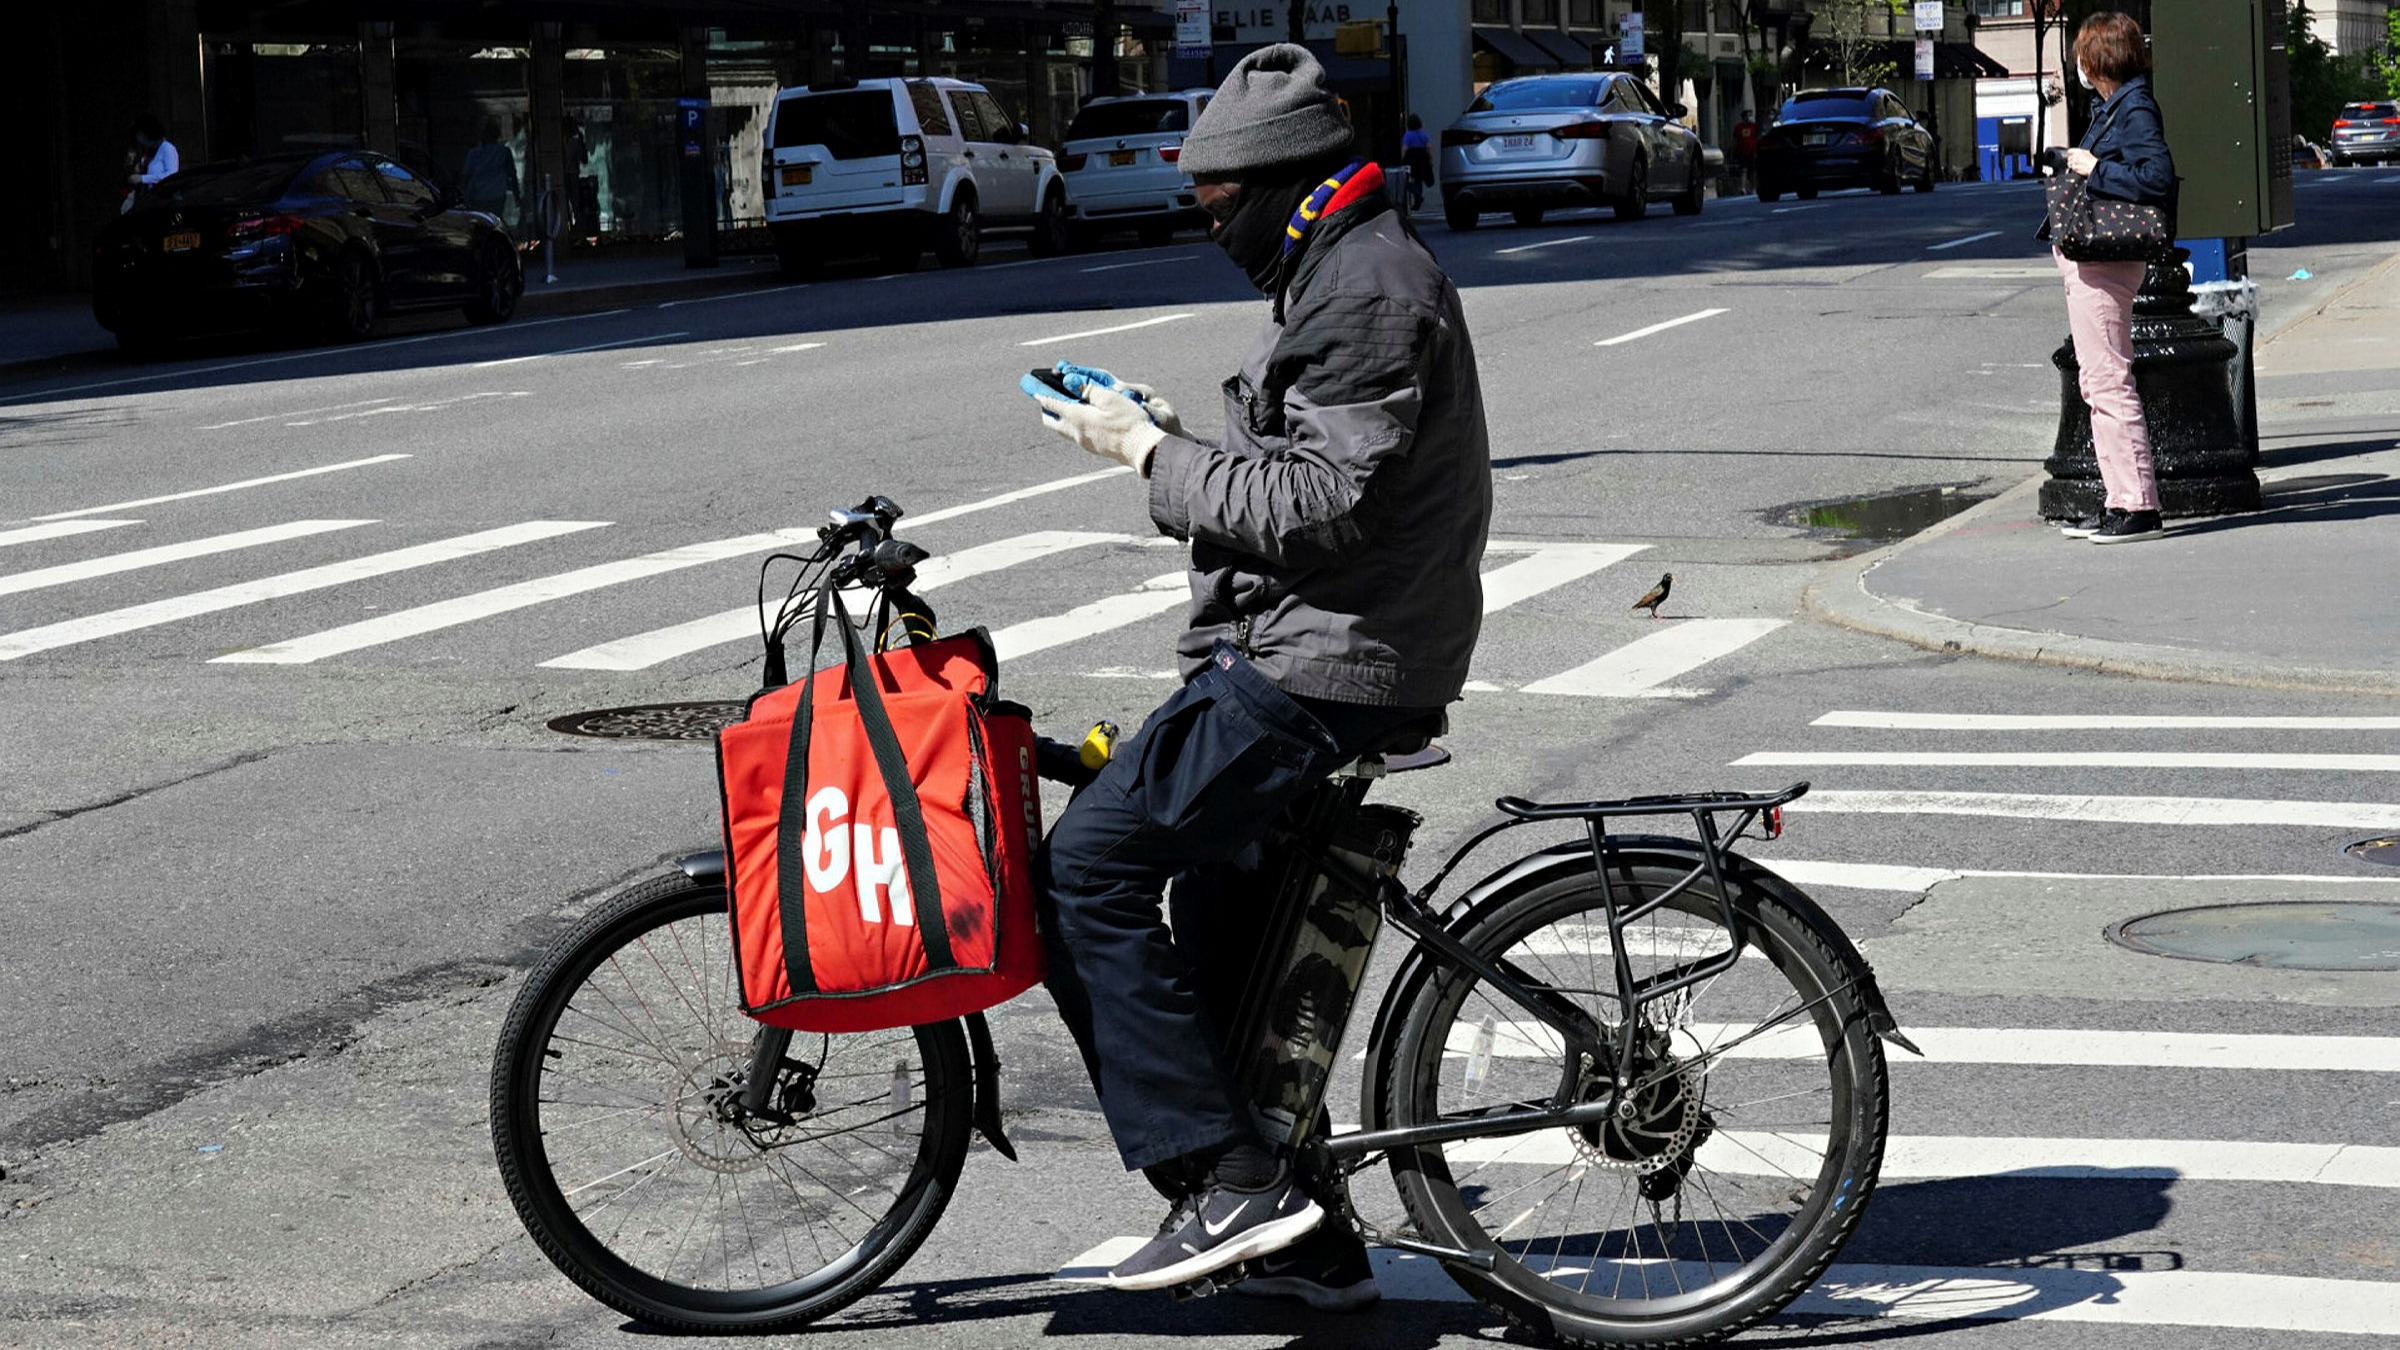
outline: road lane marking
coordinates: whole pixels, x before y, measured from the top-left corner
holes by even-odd
[[[1912,1024],[1905,1029],[1924,1055],[1891,1055],[1891,1066],[2021,1065],[2168,1070],[2245,1070],[2275,1072],[2400,1073],[2400,1039],[2388,1037],[2062,1029],[1920,1027]],[[1722,1057],[1734,1060],[1782,1060],[1820,1058],[1825,1051],[1812,1024],[1787,1024],[1732,1045],[1755,1024],[1700,1022],[1686,1025],[1697,1046],[1727,1045]],[[1536,1021],[1495,1021],[1492,1053],[1504,1058],[1550,1059],[1560,1051],[1557,1030]],[[1454,1025],[1445,1048],[1450,1055],[1466,1055],[1481,1038],[1478,1025]],[[1604,941],[1594,949],[1606,953]]]
[[[1643,637],[1572,670],[1525,685],[1522,693],[1595,697],[1688,698],[1703,696],[1707,690],[1664,687],[1666,681],[1729,654],[1789,624],[1783,619],[1680,620],[1672,628]]]
[[[2386,1189],[2400,1188],[2400,1148],[2352,1144],[2174,1139],[1896,1136],[1886,1139],[1880,1179],[2034,1179],[2133,1180],[2336,1185]],[[1814,1176],[1828,1147],[1825,1134],[1802,1130],[1734,1130],[1714,1132],[1694,1155],[1698,1168],[1731,1176]],[[1557,1129],[1526,1136],[1465,1141],[1443,1149],[1452,1164],[1558,1167],[1578,1161],[1577,1136]]]
[[[613,349],[653,342],[661,342],[690,336],[687,331],[676,331],[598,343],[547,352],[535,353],[474,363],[478,369],[506,366],[557,356]]]
[[[1983,731],[2166,730],[2224,729],[2229,730],[2315,730],[2374,731],[2400,730],[2400,716],[2255,716],[2073,714],[2034,715],[1964,714],[1838,710],[1822,714],[1810,725],[1881,729]]]
[[[92,516],[164,503],[220,494],[411,458],[408,453],[391,453],[308,469],[238,481],[233,483],[34,517],[33,521],[44,522]]]
[[[1492,614],[1603,569],[1650,547],[1645,545],[1568,543],[1519,545],[1495,541],[1487,546],[1487,551],[1530,551],[1530,555],[1481,574],[1485,615]]]
[[[1134,624],[1152,616],[1184,605],[1190,600],[1189,577],[1183,570],[1151,577],[1134,590],[1080,606],[1062,614],[1021,622],[990,634],[999,659],[1005,661]]]
[[[1835,1264],[1781,1314],[1856,1319],[2043,1321],[2133,1325],[2163,1325],[2381,1336],[2400,1323],[2400,1283],[2232,1272],[2085,1268],[2072,1261],[2046,1266],[1939,1267]],[[1377,1284],[1388,1302],[1466,1303],[1472,1300],[1432,1259],[1375,1247],[1368,1253]],[[1050,1278],[1064,1284],[1094,1284],[1149,1240],[1128,1235],[1111,1239],[1074,1258]],[[1671,1273],[1663,1260],[1616,1264],[1642,1271],[1660,1288],[1700,1288],[1725,1273],[1696,1262],[1678,1263]],[[1524,1254],[1523,1263],[1567,1283],[1584,1278],[1587,1258],[1569,1255],[1553,1259],[1537,1251]]]
[[[404,338],[386,339],[367,344],[333,347],[196,368],[170,370],[0,398],[0,405],[56,399],[68,395],[127,385],[213,374],[259,366],[381,350],[385,348],[468,337],[493,335],[496,330],[483,327],[470,328]],[[612,310],[511,323],[507,332],[560,323],[583,321],[631,312],[623,308]]]
[[[2163,796],[2123,796],[1965,792],[1817,790],[1783,808],[1788,812],[1959,815],[2002,818],[2061,820],[2091,823],[2386,829],[2400,828],[2400,805],[2377,803],[2231,799]]]
[[[757,640],[764,626],[759,609],[753,603],[710,616],[591,646],[539,664],[544,668],[627,671],[646,669],[672,658],[743,639]],[[911,590],[918,593],[1069,550],[1102,544],[1137,542],[1132,535],[1091,532],[1043,531],[1004,539],[929,559],[918,565]],[[770,596],[770,605],[781,598]]]
[[[0,547],[33,542],[143,524],[138,520],[87,520],[64,521],[9,530],[0,530]]]
[[[1543,248],[1567,244],[1592,241],[1597,236],[1577,235],[1496,250],[1493,256],[1507,256]]]
[[[1822,209],[1823,204],[1817,204],[1799,205],[1775,208],[1770,214],[1787,214]]]
[[[1994,767],[2259,770],[2400,773],[2400,754],[2182,752],[2012,752],[1894,751],[1761,751],[1730,762],[1730,767],[1769,766]]]
[[[2135,874],[1964,869],[1808,860],[1775,859],[1770,862],[1752,859],[1797,885],[1918,893],[1939,884],[1964,878],[2052,880],[2095,880],[2130,883],[2159,881],[2232,883],[2271,882],[2310,885],[2350,885],[2387,886],[2400,885],[2400,875],[2253,874]]]
[[[1192,261],[1193,255],[1184,254],[1180,255],[1130,262],[1117,263],[1079,269],[1083,274],[1090,274]]]
[[[1923,274],[1926,279],[2026,279],[2053,278],[2058,275],[2056,267],[2026,264],[1986,265],[1961,264],[1936,268]]]
[[[1596,342],[1594,346],[1607,347],[1633,341],[1730,311],[1722,307],[1707,309],[1649,326]]]
[[[12,660],[43,651],[148,628],[188,618],[465,557],[602,526],[608,522],[576,521],[533,521],[274,576],[12,633],[0,634],[0,660]]]
[[[1991,230],[1942,243],[1929,246],[1927,251],[1944,251],[1999,236],[2002,232],[1997,230]]]
[[[303,520],[95,558],[83,561],[0,576],[0,595],[12,594],[242,549],[376,523],[372,520]]]
[[[398,403],[387,400],[378,401],[387,405],[331,415],[284,422],[285,427],[298,428],[388,415],[443,411],[461,405],[486,399],[531,397],[531,391],[499,391],[495,390],[443,397],[420,403]]]
[[[773,347],[768,349],[769,354],[785,354],[818,349],[824,347],[826,343],[810,341]]]
[[[972,514],[1133,472],[1130,467],[1120,466],[1049,481],[953,507],[945,508],[907,518],[913,526],[922,526]]]
[[[195,430],[208,431],[241,426],[288,417],[300,417],[393,402],[391,397],[354,401],[286,413],[270,414],[199,426]]]
[[[726,294],[662,301],[655,306],[660,309],[741,299],[752,299],[806,289],[809,283],[796,283]]]
[[[259,664],[301,664],[425,634],[608,587],[691,567],[816,541],[813,529],[794,528],[693,544],[586,567],[439,601],[216,658],[212,663]]]
[[[1179,312],[1130,323],[1021,341],[1017,345],[1024,347],[1081,339],[1135,330],[1193,317],[1193,312]]]

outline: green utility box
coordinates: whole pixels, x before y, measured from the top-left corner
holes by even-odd
[[[2292,143],[2286,45],[2286,0],[2173,0],[2150,6],[2154,88],[2181,183],[2177,233],[2184,239],[2257,237],[2293,224]]]

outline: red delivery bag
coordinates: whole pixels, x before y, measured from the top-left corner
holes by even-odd
[[[833,586],[817,595],[819,634],[829,614],[845,648],[842,662],[752,698],[745,719],[720,731],[718,745],[732,923],[745,1012],[761,1022],[806,1032],[854,1032],[937,1022],[998,1005],[1041,980],[1044,969],[1030,873],[1041,827],[1033,735],[1027,710],[996,699],[997,658],[983,631],[868,655]]]

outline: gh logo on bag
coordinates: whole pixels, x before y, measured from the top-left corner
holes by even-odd
[[[824,787],[810,796],[806,808],[804,869],[809,889],[821,895],[836,894],[848,879],[855,859],[857,870],[856,892],[863,922],[884,923],[878,891],[887,892],[893,925],[911,928],[916,921],[897,827],[878,828],[869,824],[848,824],[850,802],[838,787]]]

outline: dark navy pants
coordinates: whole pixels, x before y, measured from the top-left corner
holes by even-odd
[[[1070,802],[1037,860],[1037,884],[1043,899],[1050,990],[1084,1059],[1126,1168],[1145,1169],[1255,1135],[1250,1117],[1228,1076],[1209,1006],[1207,975],[1196,963],[1218,964],[1255,944],[1221,942],[1236,925],[1256,938],[1249,907],[1224,904],[1222,876],[1250,853],[1277,817],[1341,764],[1428,711],[1298,700],[1278,689],[1222,643],[1207,668],[1158,707],[1093,782]],[[1174,924],[1170,929],[1163,896],[1176,881]]]

